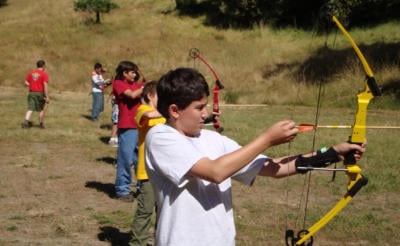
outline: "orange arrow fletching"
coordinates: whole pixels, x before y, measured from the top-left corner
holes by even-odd
[[[311,124],[302,123],[304,124],[300,124],[296,126],[298,128],[299,132],[309,132],[315,130],[316,126],[315,128],[315,125]]]

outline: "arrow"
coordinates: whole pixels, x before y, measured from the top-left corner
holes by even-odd
[[[318,125],[303,123],[296,126],[299,130],[299,132],[307,132],[315,130],[317,128],[340,129],[350,129],[354,127],[350,125]],[[365,126],[366,129],[400,129],[400,126]]]

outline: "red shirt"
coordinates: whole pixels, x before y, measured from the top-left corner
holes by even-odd
[[[44,92],[44,83],[48,83],[49,79],[48,74],[42,69],[37,68],[29,72],[25,79],[29,84],[29,90],[32,92]]]
[[[136,113],[138,108],[141,104],[141,95],[134,99],[127,97],[123,94],[126,90],[130,89],[131,90],[135,90],[139,89],[143,86],[143,82],[137,82],[129,83],[124,81],[118,80],[113,81],[113,92],[116,98],[118,105],[119,110],[118,119],[118,128],[125,129],[132,129],[132,128],[136,129],[137,127],[135,120]]]

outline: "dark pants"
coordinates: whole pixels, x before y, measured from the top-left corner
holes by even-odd
[[[146,246],[152,236],[148,233],[151,227],[151,221],[155,208],[155,199],[153,189],[151,184],[148,180],[146,181],[141,181],[141,185],[140,192],[137,197],[137,207],[134,219],[132,225],[132,236],[131,240],[129,244],[131,246]]]

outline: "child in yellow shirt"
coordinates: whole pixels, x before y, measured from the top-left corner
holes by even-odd
[[[150,237],[149,232],[151,225],[151,218],[153,214],[155,205],[155,199],[153,190],[145,169],[145,138],[147,133],[153,125],[165,123],[165,119],[156,109],[158,98],[156,89],[157,85],[157,81],[149,81],[144,86],[142,96],[142,105],[139,106],[135,119],[138,131],[138,165],[136,171],[136,176],[137,180],[140,184],[140,188],[137,192],[137,199],[138,203],[134,219],[132,225],[132,237],[130,242],[130,246],[134,245],[137,246],[147,245],[148,241]]]

